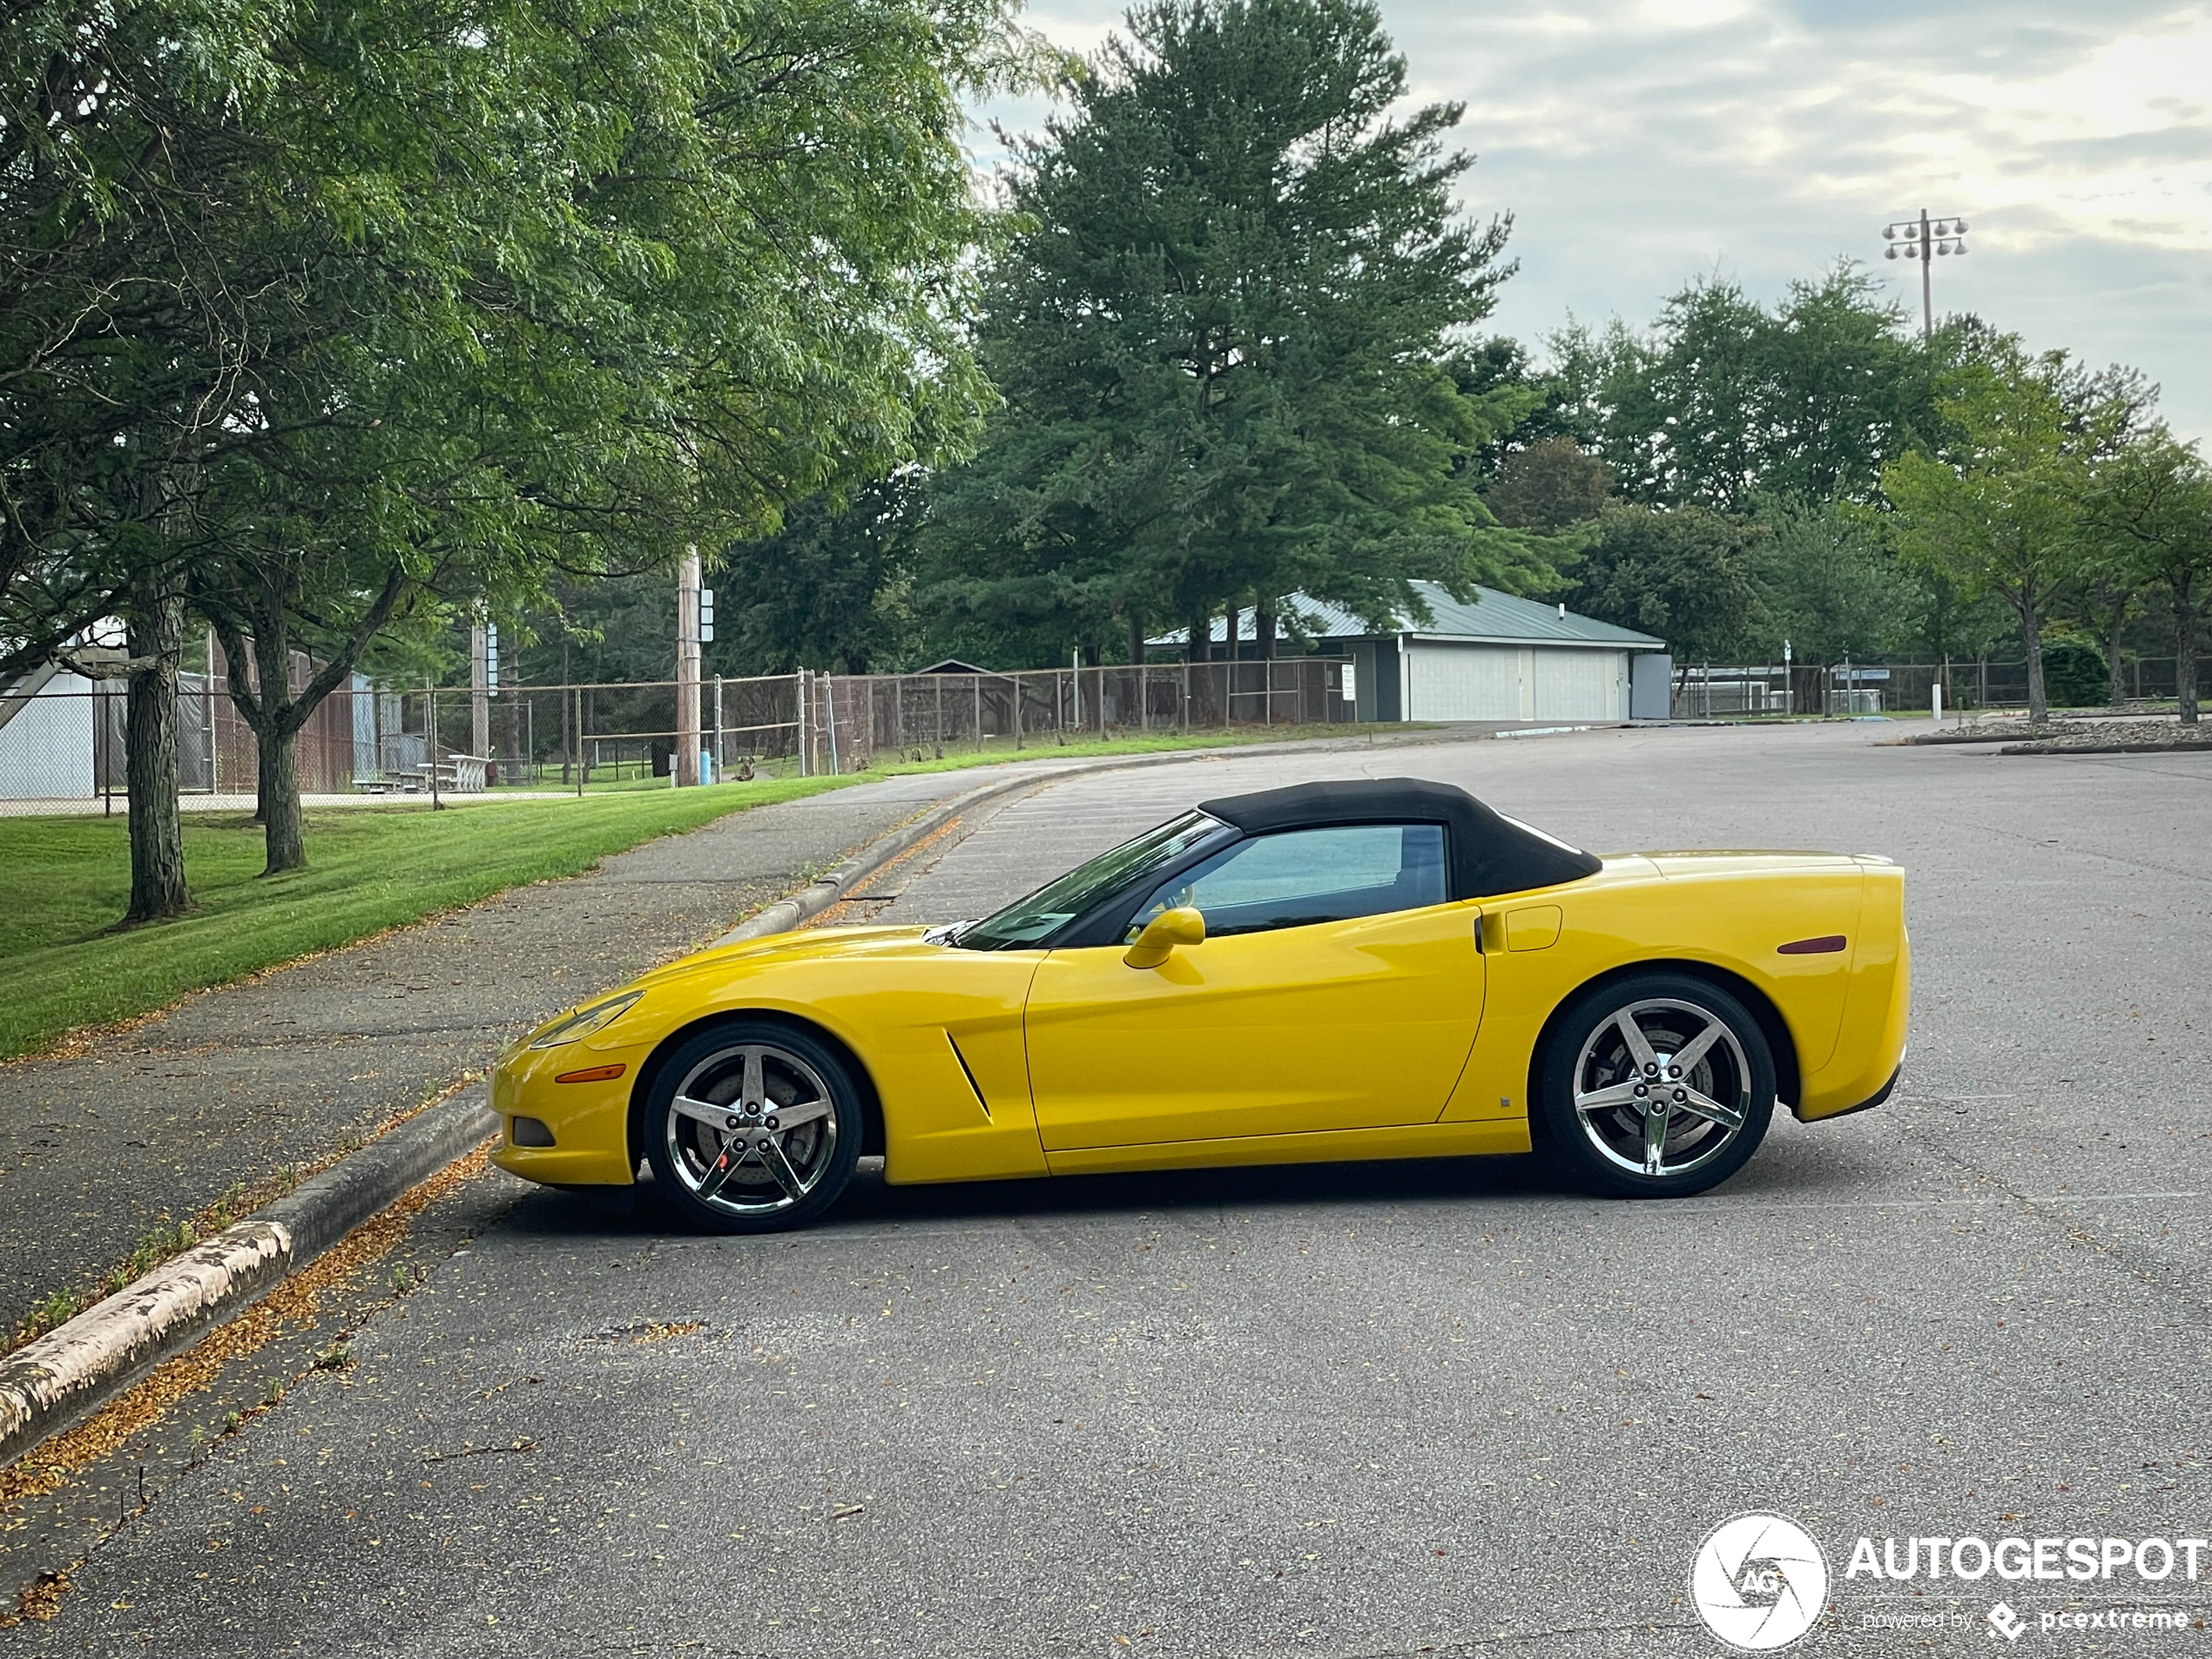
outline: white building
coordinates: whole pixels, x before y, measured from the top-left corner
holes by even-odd
[[[1458,602],[1436,583],[1415,582],[1431,613],[1427,621],[1401,615],[1379,631],[1339,607],[1299,595],[1285,603],[1300,617],[1313,654],[1346,658],[1353,669],[1358,718],[1362,721],[1564,721],[1666,718],[1671,664],[1663,639],[1482,587],[1472,603]],[[1226,618],[1213,624],[1217,647],[1226,640]],[[1278,650],[1294,653],[1299,648],[1285,641]],[[1180,632],[1157,644],[1182,644]],[[1254,648],[1240,639],[1240,657]]]
[[[0,799],[89,799],[98,793],[96,713],[105,712],[104,701],[88,681],[44,664],[0,689]]]

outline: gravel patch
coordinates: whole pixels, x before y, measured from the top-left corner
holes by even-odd
[[[2182,725],[2175,719],[2121,720],[2066,722],[2038,734],[2020,733],[2027,740],[2007,745],[1999,752],[2006,755],[2148,752],[2212,749],[2212,725]]]

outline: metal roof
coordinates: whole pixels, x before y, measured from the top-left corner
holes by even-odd
[[[1393,617],[1392,628],[1378,631],[1344,608],[1298,593],[1284,602],[1285,611],[1297,611],[1306,633],[1316,639],[1376,637],[1380,633],[1517,644],[1541,644],[1609,646],[1663,651],[1667,643],[1657,637],[1486,587],[1477,587],[1473,602],[1458,602],[1438,583],[1417,580],[1411,584],[1426,602],[1433,619],[1425,623],[1402,614]],[[1156,645],[1181,645],[1186,631],[1177,630],[1147,642]],[[1210,635],[1215,643],[1226,643],[1227,618],[1216,617]]]

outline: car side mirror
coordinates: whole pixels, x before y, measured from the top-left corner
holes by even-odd
[[[1164,911],[1149,921],[1125,954],[1124,963],[1136,968],[1157,968],[1166,961],[1177,946],[1194,946],[1203,942],[1207,934],[1203,914],[1196,907],[1182,907]]]

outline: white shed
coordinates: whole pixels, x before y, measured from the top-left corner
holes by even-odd
[[[100,702],[91,683],[43,664],[10,685],[0,685],[0,799],[85,799],[98,793],[95,708]]]
[[[1640,672],[1631,664],[1668,650],[1660,638],[1484,587],[1470,603],[1455,600],[1439,583],[1415,582],[1431,615],[1426,621],[1403,615],[1379,631],[1339,607],[1298,594],[1285,603],[1297,614],[1315,654],[1345,658],[1352,665],[1359,721],[1612,721],[1639,718],[1665,718],[1668,677],[1662,655]],[[1216,644],[1226,642],[1227,622],[1214,624]]]

